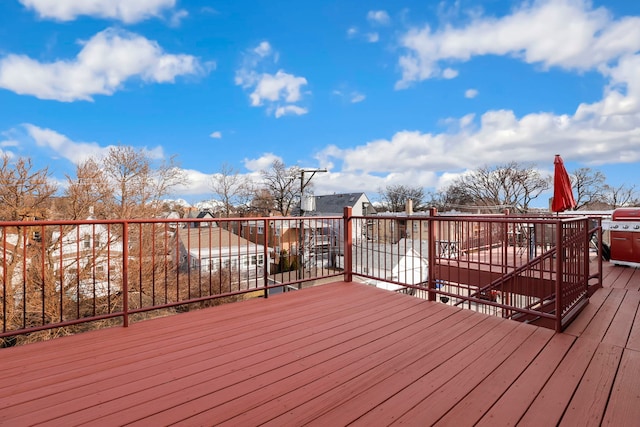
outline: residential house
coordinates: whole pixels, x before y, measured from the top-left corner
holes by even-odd
[[[80,224],[70,229],[64,230],[54,230],[51,234],[51,255],[54,277],[64,278],[63,285],[67,294],[71,296],[80,295],[88,298],[97,297],[102,297],[120,292],[121,288],[123,245],[118,229],[111,228],[104,224],[96,223],[92,224]],[[88,220],[94,220],[91,216]]]
[[[188,225],[190,228],[207,227],[213,226],[216,224],[214,220],[216,218],[210,210],[204,209],[206,210],[191,210],[186,213],[186,218],[191,219],[196,219],[197,221],[190,222]]]
[[[351,207],[353,216],[357,218],[352,221],[352,237],[355,241],[366,237],[366,219],[361,217],[375,213],[375,209],[365,193],[343,193],[330,195],[312,196],[304,199],[304,203],[294,211],[294,215],[302,216],[309,219],[301,220],[298,229],[302,230],[298,246],[301,245],[303,261],[308,266],[320,263],[324,266],[336,267],[336,256],[341,254],[344,243],[344,234],[342,228],[342,221],[325,218],[316,220],[312,217],[343,217],[345,207]]]
[[[428,279],[428,242],[424,240],[401,239],[396,244],[384,243],[369,246],[365,242],[366,248],[355,244],[353,249],[354,257],[352,261],[354,271],[366,276],[381,278],[377,280],[369,279],[366,283],[389,290],[399,291],[407,288],[392,282],[397,282],[415,285],[425,283]],[[366,253],[367,257],[358,257],[359,253]]]
[[[267,275],[270,267],[265,258],[270,255],[265,250],[264,245],[254,243],[230,231],[220,227],[214,226],[205,228],[200,227],[180,229],[177,234],[179,254],[172,253],[172,258],[178,260],[178,266],[184,270],[218,271],[224,269],[238,272],[245,278],[262,276],[267,268]]]

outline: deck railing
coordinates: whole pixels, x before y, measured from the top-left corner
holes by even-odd
[[[355,227],[364,231],[350,242],[352,249],[352,272],[354,279],[376,286],[486,313],[547,326],[560,331],[571,321],[588,300],[588,296],[601,284],[601,259],[596,253],[592,241],[601,242],[601,238],[591,239],[594,234],[601,236],[600,218],[574,217],[488,215],[458,216],[436,215],[434,211],[431,215],[403,215],[368,217],[351,217]]]
[[[149,316],[148,312],[164,314],[241,299],[247,295],[267,297],[271,293],[300,288],[305,283],[342,275],[343,271],[336,269],[337,255],[343,253],[343,219],[339,217],[289,218],[270,217],[266,218],[115,220],[0,222],[0,337],[40,333],[40,339],[85,330],[96,326],[118,324],[128,325],[130,318]]]
[[[0,222],[0,338],[10,344],[6,337],[31,335],[39,339],[117,324],[127,326],[130,321],[156,313],[161,315],[253,296],[264,296],[334,279],[364,282],[391,290],[407,292],[415,296],[523,321],[535,322],[561,330],[587,300],[589,289],[601,283],[600,268],[590,272],[590,236],[601,231],[599,223],[586,218],[486,216],[456,217],[429,215],[355,217],[348,208],[342,217],[283,217],[188,219],[49,221]]]

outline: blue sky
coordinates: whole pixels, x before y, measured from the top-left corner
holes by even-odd
[[[329,172],[314,176],[315,194],[363,191],[375,200],[379,189],[395,183],[437,190],[468,169],[510,161],[535,162],[545,174],[552,171],[554,154],[561,153],[569,170],[586,166],[602,171],[611,185],[638,185],[640,157],[640,2],[625,0],[593,1],[574,0],[518,1],[325,1],[49,0],[5,0],[0,3],[0,150],[12,156],[29,156],[38,167],[48,166],[54,178],[61,180],[88,156],[100,156],[110,146],[120,144],[143,148],[158,160],[176,155],[190,183],[173,194],[192,202],[212,198],[211,178],[225,163],[254,178],[275,159],[305,168],[327,168]]]

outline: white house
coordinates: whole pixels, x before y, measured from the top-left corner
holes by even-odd
[[[373,248],[361,249],[355,244],[353,250],[354,255],[352,260],[354,273],[387,279],[385,280],[376,280],[368,279],[365,283],[389,290],[395,291],[404,290],[404,286],[391,282],[397,282],[410,285],[417,285],[428,281],[428,245],[426,241],[421,240],[401,239],[397,244],[376,244]],[[366,252],[368,256],[364,257],[356,255],[362,252]]]
[[[303,216],[343,216],[345,206],[352,208],[352,216],[364,216],[374,214],[376,211],[365,193],[344,193],[342,194],[337,194],[317,196],[313,196],[313,202],[307,207],[312,208],[303,212]],[[364,235],[366,231],[366,225],[365,220],[353,220],[352,235],[355,240]]]
[[[92,224],[81,224],[63,232],[53,231],[51,237],[52,252],[51,250],[52,264],[55,277],[64,277],[65,292],[71,295],[78,293],[85,297],[101,297],[121,291],[121,275],[123,244],[120,236],[115,229],[111,229],[103,224],[96,223]]]
[[[178,265],[183,269],[198,269],[204,271],[217,271],[223,269],[228,269],[241,272],[246,278],[264,274],[265,269],[269,269],[265,254],[265,246],[254,243],[220,227],[194,228],[180,229],[177,234],[179,241]]]

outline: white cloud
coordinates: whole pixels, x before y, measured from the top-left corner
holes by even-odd
[[[265,100],[273,102],[283,100],[288,103],[293,103],[300,100],[300,88],[308,83],[304,77],[297,77],[280,70],[274,75],[266,73],[260,75],[254,91],[250,94],[251,106],[262,106]]]
[[[214,8],[209,6],[205,6],[200,9],[200,10],[201,13],[214,15],[216,15],[220,13]]]
[[[286,115],[303,115],[309,112],[307,109],[294,105],[287,105],[281,106],[276,108],[275,114],[275,118],[279,118]]]
[[[38,147],[49,149],[56,154],[52,157],[61,157],[75,164],[78,164],[92,157],[99,158],[105,155],[112,146],[102,146],[95,142],[77,142],[54,130],[37,126],[32,124],[22,124],[29,137],[35,142]],[[161,159],[165,157],[162,147],[158,146],[150,149],[148,147],[143,149],[146,155],[153,159]]]
[[[467,89],[464,94],[465,97],[470,99],[475,98],[478,94],[478,90],[471,88],[472,89]]]
[[[367,97],[363,94],[357,92],[353,92],[351,95],[351,100],[350,98],[351,103],[358,103],[364,101],[366,98]]]
[[[374,11],[373,10],[368,12],[367,17],[368,20],[374,23],[382,25],[388,25],[390,22],[390,18],[387,12],[383,10],[380,10]]]
[[[269,114],[273,113],[276,118],[289,114],[301,115],[307,113],[307,108],[297,105],[303,98],[302,88],[308,84],[306,78],[298,76],[279,70],[274,73],[262,70],[272,64],[265,62],[266,58],[272,57],[277,61],[278,55],[267,41],[263,41],[255,48],[248,51],[244,59],[243,66],[236,70],[235,83],[250,91],[249,98],[252,107],[266,106]]]
[[[222,137],[222,133],[219,131],[215,131],[208,135],[212,138],[217,139],[221,139]]]
[[[189,14],[186,10],[178,10],[171,15],[169,22],[172,27],[177,27],[181,24],[182,20],[186,18]]]
[[[353,37],[358,34],[358,29],[355,27],[349,27],[347,31],[347,35],[349,38]]]
[[[79,100],[91,101],[94,95],[110,95],[121,88],[127,79],[138,78],[147,83],[172,83],[177,76],[199,73],[203,71],[198,59],[190,55],[165,53],[157,43],[134,33],[113,29],[108,29],[99,33],[84,43],[76,58],[72,60],[60,60],[48,63],[42,63],[23,55],[10,54],[0,60],[0,87],[4,88],[23,95],[32,95],[38,98],[69,102]]]
[[[360,103],[366,99],[365,95],[357,91],[351,91],[343,85],[343,89],[335,89],[331,91],[332,95],[336,96],[351,103]]]
[[[401,37],[400,44],[406,52],[398,59],[403,78],[395,84],[397,88],[405,88],[412,83],[441,75],[441,61],[468,61],[471,57],[481,55],[510,55],[532,64],[539,64],[546,68],[555,67],[581,71],[601,68],[620,57],[640,50],[640,17],[628,17],[613,21],[610,13],[604,8],[593,9],[591,2],[580,0],[548,0],[525,3],[508,16],[497,18],[479,16],[471,21],[466,27],[456,28],[450,25],[438,30],[433,30],[428,26],[411,29]]]
[[[282,162],[284,160],[280,157],[272,153],[264,153],[260,158],[254,159],[250,159],[244,158],[244,164],[245,168],[253,172],[257,172],[269,169],[273,163],[273,162],[277,160]]]
[[[175,7],[176,0],[62,0],[18,0],[27,8],[35,11],[40,18],[64,21],[71,21],[80,16],[90,16],[94,17],[119,20],[126,23],[135,23],[153,17],[161,17],[163,11],[169,10]]]
[[[49,148],[58,156],[66,159],[75,164],[78,164],[92,157],[98,158],[106,154],[108,147],[103,147],[95,142],[74,142],[66,136],[48,128],[43,128],[30,124],[24,124],[27,134],[36,142],[37,146]]]
[[[253,50],[257,55],[263,58],[269,56],[272,52],[272,48],[269,42],[267,41],[263,41]]]
[[[458,76],[458,71],[455,70],[450,68],[447,68],[443,71],[442,76],[443,78],[448,79],[452,79]]]
[[[369,43],[375,43],[379,41],[379,34],[376,32],[371,32],[373,33],[368,33],[366,34],[366,38]]]
[[[633,76],[640,76],[640,54],[622,57],[617,65],[605,71],[612,80],[600,102],[578,105],[574,114],[556,114],[545,112],[527,114],[519,117],[511,110],[490,110],[479,116],[472,114],[443,121],[448,130],[438,133],[428,133],[406,130],[397,132],[388,139],[374,140],[349,149],[329,146],[315,156],[325,164],[339,165],[341,176],[362,181],[361,190],[375,191],[375,187],[365,184],[366,178],[378,183],[381,177],[394,182],[429,187],[446,183],[446,178],[483,165],[499,163],[504,159],[548,165],[552,169],[553,156],[561,146],[564,159],[588,165],[631,163],[640,162],[640,80]],[[424,172],[416,175],[416,171]]]
[[[182,196],[190,196],[194,195],[201,196],[207,194],[211,194],[211,184],[212,174],[208,174],[192,169],[180,169],[180,171],[184,176],[186,184],[181,184],[172,189],[174,194]]]
[[[1,140],[0,143],[0,147],[15,147],[19,146],[19,142],[17,140],[13,139],[7,139],[5,140]]]

